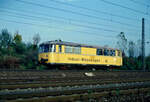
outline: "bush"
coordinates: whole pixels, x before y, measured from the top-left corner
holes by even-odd
[[[14,56],[10,56],[4,55],[6,56],[0,57],[1,62],[0,60],[1,63],[0,64],[2,68],[11,69],[9,68],[14,69],[18,69],[20,65],[19,64],[20,59]]]
[[[42,70],[47,69],[47,67],[43,65],[40,65],[35,68],[38,70]]]

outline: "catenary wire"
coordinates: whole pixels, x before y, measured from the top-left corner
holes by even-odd
[[[90,32],[77,30],[69,30],[71,29],[64,30],[63,28],[59,28],[47,25],[39,24],[31,23],[30,21],[30,23],[18,21],[6,19],[0,18],[0,20],[12,23],[16,23],[25,25],[29,25],[32,26],[30,25],[35,26],[43,27],[52,28],[62,31],[72,31],[84,34],[95,35],[106,37],[117,37],[115,36],[110,36],[112,35],[107,36],[96,34],[94,34]]]
[[[38,15],[40,15],[51,18],[55,18],[56,19],[57,18],[58,19],[70,21],[82,23],[80,22],[84,23],[83,22],[87,24],[89,24],[101,26],[111,26],[113,25],[103,24],[89,21],[85,20],[87,21],[83,20],[85,21],[76,19],[68,18],[60,16],[49,15],[45,13],[34,12],[27,10],[29,11],[24,10],[20,10],[21,9],[17,10],[12,8],[2,8],[1,11],[5,10],[12,11],[19,12],[17,11],[25,13],[30,13]],[[6,12],[7,12],[8,11],[6,11]]]
[[[134,12],[146,15],[149,15],[145,12],[141,11],[127,7],[119,4],[115,3],[105,0],[100,0],[98,1],[102,1],[106,3],[111,5],[120,7],[126,9],[130,10]]]
[[[59,11],[65,12],[73,14],[87,17],[96,19],[100,20],[99,19],[106,21],[108,21],[120,24],[122,25],[131,26],[132,24],[125,23],[118,21],[113,20],[100,17],[87,14],[79,13],[80,12],[75,12],[73,11],[60,8],[53,7],[44,5],[38,3],[28,2],[30,1],[19,0],[15,0],[26,4],[28,4],[38,6],[40,7],[53,9]],[[137,27],[136,28],[140,26],[133,25],[133,27]]]
[[[146,6],[150,7],[150,5],[143,3],[138,0],[139,1],[134,0],[130,0],[130,1],[140,5]]]
[[[77,22],[81,24],[82,23],[83,24],[87,23],[86,24],[96,25],[101,26],[108,26],[112,27],[112,25],[108,24],[104,24],[100,23],[96,22],[98,23],[95,22],[87,21],[88,20],[84,21],[86,20],[81,20],[69,18],[64,17],[60,16],[49,15],[45,13],[34,12],[27,10],[29,11],[18,9],[20,10],[17,10],[13,8],[2,8],[1,11],[5,10],[9,11],[13,11],[18,12],[18,11],[22,13],[30,13],[38,15],[40,15],[51,18],[59,19],[63,20],[67,20],[69,22]],[[132,30],[136,29],[137,27],[141,27],[139,26],[135,25],[137,26],[130,24],[128,24],[128,26],[126,25],[121,24],[123,25],[121,26],[126,26],[125,28],[129,30]],[[130,25],[130,28],[128,28],[129,26]],[[132,26],[132,29],[131,28]]]
[[[117,31],[109,29],[106,29],[98,27],[91,26],[87,25],[80,24],[70,23],[72,22],[68,23],[75,26],[87,28],[94,29],[102,31],[115,32],[119,32]],[[44,20],[49,20],[47,21],[52,20],[56,22],[60,22],[58,23],[62,22],[66,24],[68,24],[62,21],[56,20],[50,19],[52,18],[47,18],[34,16],[28,15],[18,13],[14,13],[12,14],[18,15],[19,15],[19,16],[15,16],[15,17],[19,17],[20,16],[20,15],[26,17],[36,18]],[[10,13],[12,12],[6,11],[4,12]],[[10,15],[9,13],[9,16],[13,16],[15,15]],[[1,10],[0,9],[0,11],[1,11]],[[7,15],[8,15],[8,14],[7,13]]]
[[[129,20],[132,20],[141,21],[141,20],[134,18],[123,16],[115,14],[102,11],[96,9],[92,9],[85,7],[80,6],[71,4],[69,3],[62,2],[57,0],[50,0],[51,2],[55,2],[56,3],[65,5],[70,6],[76,8],[85,9],[83,10],[90,11],[98,13],[102,13],[103,14],[112,16],[121,18]]]
[[[9,14],[5,14],[6,16],[9,16],[9,17],[22,18],[28,20],[30,19],[31,20],[32,19],[33,22],[35,20],[35,18],[45,19],[44,20],[51,20],[46,18],[36,17],[34,18],[34,16],[20,15],[18,16],[18,15],[11,15],[9,11]],[[85,26],[85,25],[71,24],[78,27],[81,26],[81,27],[90,28],[90,29],[96,29],[101,31],[105,31],[105,32],[111,32],[111,33],[113,32],[113,33],[119,33],[120,31],[113,31],[113,30],[109,30],[109,29],[99,29],[99,28],[94,28],[89,26]],[[61,22],[66,24],[65,22],[62,21],[57,21],[57,22],[59,22],[59,23]],[[86,33],[88,33],[88,34],[93,34],[90,32],[90,33],[86,32]],[[82,32],[85,33],[85,32]],[[21,16],[21,17],[20,16]],[[40,20],[41,21],[41,20]],[[55,20],[56,21],[56,20]],[[70,23],[69,23],[70,24]],[[79,31],[78,31],[79,32]],[[81,32],[80,32],[81,33]],[[96,34],[95,35],[96,35]]]

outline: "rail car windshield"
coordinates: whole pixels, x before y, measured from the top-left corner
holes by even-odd
[[[55,45],[51,44],[43,44],[39,46],[39,53],[50,52],[55,52]]]
[[[97,49],[97,55],[101,55],[110,56],[116,56],[115,50],[103,49]]]

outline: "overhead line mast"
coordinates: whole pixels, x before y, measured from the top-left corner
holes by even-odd
[[[144,18],[142,18],[142,67],[144,72],[145,70],[145,34],[144,29],[145,31],[144,23],[145,25],[144,20]]]

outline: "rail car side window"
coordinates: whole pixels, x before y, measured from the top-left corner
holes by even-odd
[[[111,54],[110,50],[107,50],[107,56],[111,56]]]
[[[62,52],[62,47],[63,46],[59,45],[59,52]]]
[[[39,53],[48,52],[55,52],[55,45],[50,44],[46,44],[44,45],[40,45],[39,52]]]
[[[109,51],[110,55],[111,56],[115,56],[115,50],[111,50]]]
[[[72,53],[73,51],[73,50],[72,46],[65,46],[65,53]]]
[[[115,50],[114,51],[113,49],[112,56],[116,56]]]
[[[39,49],[39,53],[45,52],[44,51],[44,46],[40,45]]]
[[[103,55],[103,49],[97,49],[97,55]]]
[[[39,49],[39,53],[48,52],[49,52],[49,45],[40,45]]]
[[[104,55],[107,56],[108,56],[108,50],[106,49],[104,49]]]
[[[121,51],[118,51],[118,56],[121,56]]]
[[[50,44],[49,47],[49,52],[53,51],[52,50],[52,44]]]
[[[110,56],[113,56],[113,50],[110,50]]]
[[[49,45],[44,45],[44,52],[49,52]]]
[[[78,54],[82,53],[81,52],[81,48],[79,47],[73,47],[73,53]]]
[[[81,52],[81,48],[79,47],[67,46],[65,46],[65,53],[71,53],[80,54]]]

